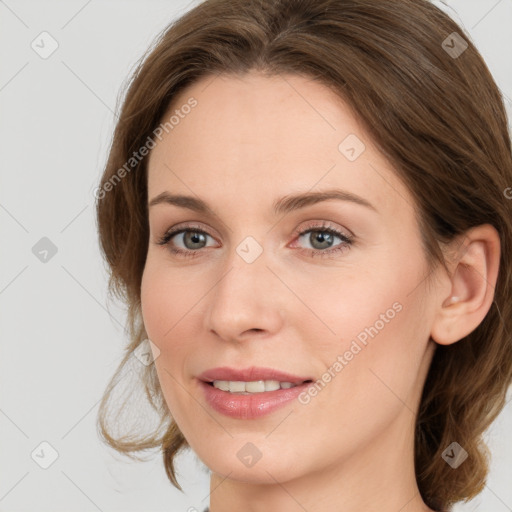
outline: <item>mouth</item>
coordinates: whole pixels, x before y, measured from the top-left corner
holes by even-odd
[[[282,389],[289,389],[309,383],[313,382],[313,378],[309,376],[299,376],[272,368],[252,367],[242,369],[227,367],[219,367],[208,370],[199,375],[198,379],[204,382],[210,386],[225,392],[243,394],[253,394],[270,392]]]
[[[250,377],[246,380],[240,379],[238,371],[238,380],[222,378],[215,378],[202,376],[202,379],[198,379],[199,387],[202,391],[207,405],[220,414],[239,420],[255,420],[295,402],[307,389],[314,380],[310,378],[300,378],[291,376],[270,379],[257,379]],[[216,369],[216,376],[220,376],[218,371]],[[279,380],[283,378],[287,380]]]
[[[269,392],[281,389],[288,389],[313,382],[310,378],[309,379],[295,383],[285,381],[281,382],[276,380],[241,381],[230,381],[224,380],[204,381],[210,386],[220,390],[235,394],[245,394],[243,395]]]

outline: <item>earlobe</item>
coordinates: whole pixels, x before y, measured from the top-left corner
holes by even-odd
[[[477,328],[486,316],[493,302],[496,283],[499,268],[500,252],[500,245],[499,234],[493,226],[486,224],[473,228],[465,233],[461,246],[453,260],[448,262],[452,269],[450,277],[450,289],[448,295],[440,298],[431,332],[431,338],[439,344],[448,345],[459,341]]]

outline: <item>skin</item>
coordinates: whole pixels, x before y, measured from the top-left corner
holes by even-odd
[[[419,495],[413,464],[414,423],[422,388],[437,343],[453,343],[476,327],[490,306],[493,292],[483,283],[495,281],[500,246],[493,229],[485,226],[466,234],[451,267],[452,275],[438,269],[431,273],[422,246],[413,198],[344,102],[319,82],[292,74],[273,78],[254,72],[241,76],[204,77],[176,97],[168,116],[193,96],[198,103],[152,150],[148,164],[148,200],[165,191],[202,198],[211,208],[206,214],[163,203],[149,208],[150,238],[141,291],[142,309],[147,335],[161,352],[154,362],[166,403],[191,448],[211,471],[210,512],[279,510],[284,511],[409,512],[430,511]],[[296,375],[320,378],[366,327],[372,326],[397,302],[402,309],[355,355],[307,405],[296,401],[260,419],[243,420],[226,417],[209,408],[196,377],[207,369],[220,366],[276,368]],[[365,198],[376,210],[348,201],[328,200],[277,216],[271,211],[274,200],[293,193],[325,190],[335,187]],[[209,234],[201,245],[178,233],[166,247],[156,243],[170,228],[190,222]],[[321,252],[341,246],[336,236],[323,247],[313,236],[322,230],[322,221],[343,234],[353,234],[353,243],[341,251],[322,256]],[[365,144],[365,150],[352,162],[337,147],[351,133]],[[247,236],[253,237],[264,252],[249,264],[235,250]],[[246,468],[236,454],[249,441],[263,454],[255,465]],[[189,258],[170,253],[170,245],[198,254]],[[295,230],[311,230],[299,237]],[[460,299],[453,304],[449,300],[453,294]]]

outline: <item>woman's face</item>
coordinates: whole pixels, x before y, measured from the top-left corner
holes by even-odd
[[[148,194],[149,210],[150,238],[141,291],[144,322],[149,338],[160,351],[155,363],[165,400],[178,426],[197,455],[212,470],[236,480],[256,482],[283,481],[350,463],[353,469],[382,458],[388,466],[372,466],[380,472],[395,462],[412,467],[413,429],[416,409],[435,345],[428,339],[435,312],[436,288],[428,284],[429,271],[416,218],[413,199],[347,107],[333,92],[314,80],[293,75],[269,78],[253,72],[241,78],[223,75],[203,79],[182,92],[163,121],[175,116],[151,153],[148,168]],[[238,394],[239,384],[231,384],[231,391],[218,390],[200,379],[244,381],[272,380],[285,381],[285,376],[253,373],[232,376],[203,373],[222,366],[245,371],[254,367],[271,369],[314,381],[297,389]],[[167,238],[167,245],[158,244],[170,230],[190,229]],[[325,200],[318,194],[338,190],[338,197]],[[165,195],[190,196],[190,201],[165,199]]]

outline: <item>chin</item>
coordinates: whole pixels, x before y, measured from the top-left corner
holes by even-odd
[[[218,457],[214,455],[210,452],[207,458],[201,457],[202,462],[214,473],[218,474],[223,478],[227,477],[232,480],[254,484],[274,484],[277,482],[285,482],[299,476],[300,470],[296,463],[297,461],[290,460],[270,454],[269,456],[262,455],[260,459],[250,461],[249,457],[244,461],[244,454],[241,461],[237,454],[239,449],[231,451],[227,450],[222,450]]]

